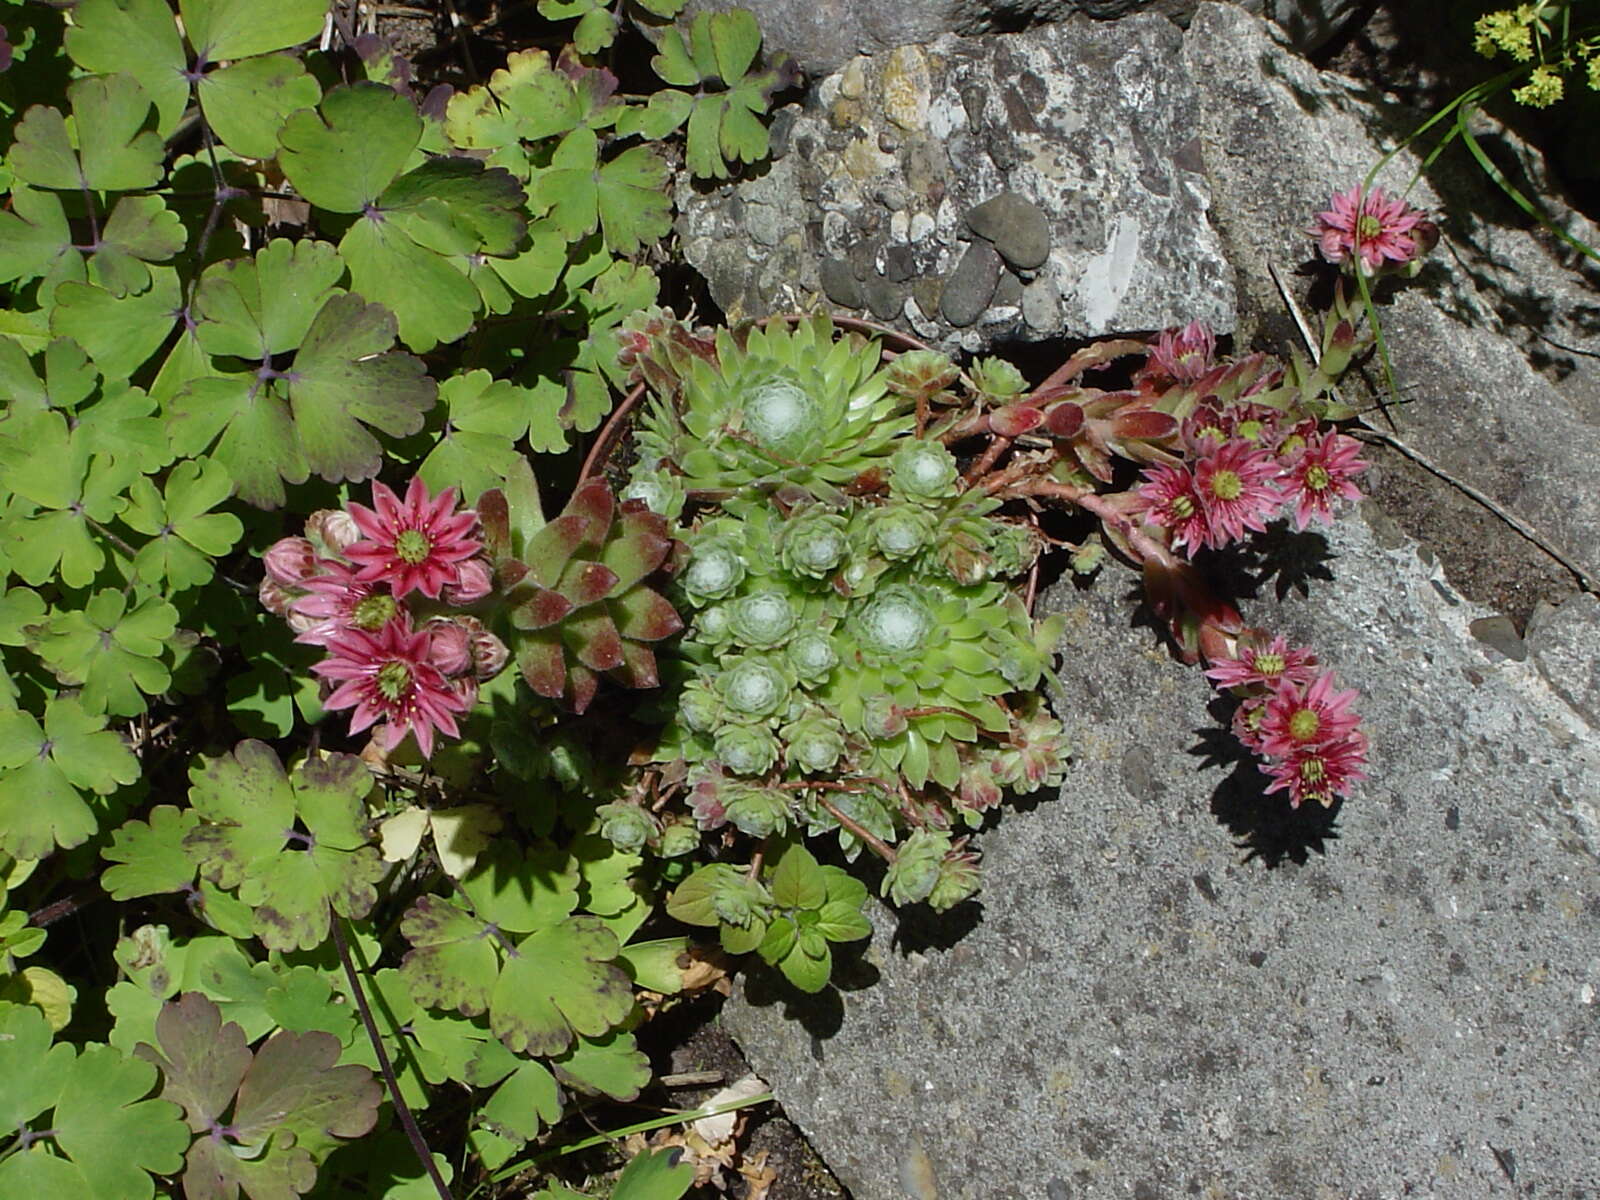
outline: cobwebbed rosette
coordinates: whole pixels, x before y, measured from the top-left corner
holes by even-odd
[[[646,373],[655,389],[636,430],[642,477],[665,462],[673,463],[686,490],[696,496],[732,496],[749,489],[793,486],[820,498],[839,499],[843,487],[886,458],[912,426],[911,401],[888,390],[876,344],[854,335],[842,336],[826,318],[813,318],[790,327],[776,322],[736,333],[718,331],[712,358],[664,353],[659,360],[672,363],[673,371]]]

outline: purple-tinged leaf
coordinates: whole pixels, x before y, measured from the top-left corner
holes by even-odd
[[[574,602],[560,592],[539,588],[525,601],[511,611],[511,623],[518,629],[533,631],[547,628],[565,619],[574,609]]]
[[[142,1042],[133,1053],[158,1067],[165,1079],[162,1097],[182,1105],[190,1130],[203,1134],[220,1124],[253,1059],[243,1029],[233,1022],[222,1023],[218,1006],[199,992],[186,992],[163,1005],[154,1025],[159,1049]]]
[[[517,662],[523,677],[534,692],[549,699],[561,699],[566,690],[566,670],[565,655],[558,635],[545,634],[521,639],[517,648]]]
[[[622,641],[608,613],[601,611],[581,613],[568,621],[563,631],[579,662],[596,672],[607,671],[623,665]]]
[[[621,636],[636,641],[655,641],[674,635],[684,628],[683,620],[671,603],[658,593],[648,587],[636,587],[608,604]]]
[[[609,596],[617,589],[618,575],[608,566],[595,562],[575,560],[568,563],[558,590],[579,608],[597,603]]]
[[[585,542],[586,522],[583,517],[565,511],[562,515],[549,522],[529,540],[523,555],[530,572],[537,583],[548,588],[556,587],[569,560],[577,548]]]

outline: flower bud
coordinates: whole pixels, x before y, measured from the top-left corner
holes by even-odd
[[[465,675],[474,668],[473,635],[471,631],[449,618],[435,617],[427,622],[426,631],[429,635],[429,662],[447,678]]]
[[[610,841],[615,848],[624,853],[636,853],[657,833],[655,820],[638,805],[627,801],[615,801],[599,807],[596,814],[602,821],[600,833]]]
[[[263,607],[275,615],[292,620],[290,605],[304,593],[299,589],[279,582],[270,573],[263,576],[258,591],[259,600]]]
[[[310,515],[306,522],[306,535],[324,547],[324,552],[330,556],[338,556],[349,546],[360,540],[362,536],[353,519],[344,510],[318,510]]]
[[[285,537],[274,543],[263,553],[263,562],[267,575],[276,582],[287,587],[293,587],[317,572],[316,553],[310,541],[303,537]]]
[[[443,586],[441,596],[445,603],[456,606],[466,606],[484,598],[493,590],[493,579],[491,567],[485,558],[475,557],[457,565],[457,583]]]

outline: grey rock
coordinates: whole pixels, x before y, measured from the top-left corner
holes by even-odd
[[[1078,13],[1109,21],[1143,10],[1186,23],[1198,0],[914,0],[910,3],[886,4],[879,0],[745,0],[690,0],[686,12],[723,11],[741,6],[754,9],[760,22],[766,48],[788,52],[809,76],[831,73],[857,54],[874,55],[903,45],[928,43],[945,33],[975,35],[1059,21]],[[1320,29],[1317,10],[1338,6],[1337,0],[1240,0],[1251,11],[1260,12],[1272,4],[1294,16],[1302,8],[1314,10],[1304,21],[1307,28]]]
[[[831,257],[822,261],[819,266],[819,281],[824,292],[831,302],[845,308],[860,309],[865,307],[865,299],[861,283],[856,277],[850,263],[843,259]]]
[[[1008,272],[1003,272],[991,298],[990,305],[996,309],[1019,308],[1022,302],[1023,288],[1021,280],[1016,276]]]
[[[999,280],[1002,266],[998,252],[986,242],[974,240],[969,245],[943,287],[940,303],[940,314],[952,327],[961,328],[974,324],[989,305]]]
[[[1525,661],[1527,654],[1527,648],[1513,621],[1502,613],[1473,620],[1469,625],[1469,633],[1482,644],[1515,661]]]
[[[1365,0],[1266,0],[1259,12],[1281,28],[1289,44],[1303,53],[1311,53],[1321,48],[1371,9]]]
[[[1023,287],[1022,310],[1025,322],[1034,330],[1047,330],[1056,327],[1060,319],[1060,297],[1053,280],[1046,278],[1031,281]]]
[[[904,308],[906,291],[902,286],[882,276],[868,280],[863,286],[867,309],[880,321],[891,321],[900,317]]]
[[[1600,730],[1600,597],[1585,592],[1571,597],[1558,606],[1543,605],[1536,609],[1527,631],[1526,639],[1538,666],[1550,684],[1590,726]]]
[[[829,258],[848,259],[862,282],[879,269],[899,283],[949,276],[965,253],[966,214],[1005,193],[1013,221],[986,227],[1051,289],[1040,289],[1026,322],[1014,312],[953,325],[922,305],[894,324],[950,351],[986,349],[997,338],[1040,340],[1162,328],[1199,318],[1223,333],[1234,326],[1232,272],[1208,219],[1209,189],[1196,136],[1201,93],[1183,60],[1178,26],[1148,11],[1109,23],[1079,18],[1022,33],[965,38],[947,34],[928,47],[903,46],[873,58],[859,58],[817,83],[789,129],[790,153],[751,178],[709,192],[678,182],[679,229],[685,256],[707,279],[713,299],[733,321],[828,304],[818,265]],[[747,226],[751,212],[783,214],[777,228],[764,224],[759,243]],[[882,151],[878,135],[892,130],[897,150]],[[885,247],[895,247],[891,274]]]
[[[1157,652],[1148,629],[1130,624],[1124,599],[1133,577],[1106,577],[1086,593],[1058,585],[1044,600],[1069,616],[1056,702],[1077,748],[1062,794],[1005,818],[981,837],[986,881],[980,905],[942,917],[874,911],[875,936],[859,967],[843,966],[844,990],[810,1000],[751,977],[722,1020],[856,1200],[902,1200],[902,1174],[923,1155],[942,1200],[1017,1198],[1509,1196],[1496,1150],[1514,1155],[1519,1195],[1593,1196],[1600,1187],[1600,1057],[1591,1052],[1600,1019],[1600,740],[1552,690],[1533,662],[1491,661],[1467,629],[1485,611],[1440,595],[1441,576],[1406,543],[1386,550],[1357,514],[1329,532],[1333,580],[1285,603],[1278,624],[1364,691],[1360,706],[1373,737],[1372,776],[1335,816],[1258,806],[1254,766],[1201,765],[1195,732],[1218,728],[1202,675]]]
[[[1447,216],[1444,244],[1416,282],[1402,288],[1380,309],[1394,367],[1407,402],[1387,409],[1402,440],[1521,518],[1590,574],[1600,578],[1600,456],[1573,451],[1600,443],[1600,332],[1594,327],[1594,284],[1564,263],[1551,241],[1529,235],[1465,153],[1440,159],[1412,192],[1411,202]],[[1422,118],[1386,110],[1356,82],[1312,67],[1277,41],[1270,26],[1230,4],[1202,3],[1184,39],[1183,55],[1194,78],[1204,78],[1197,129],[1212,200],[1211,218],[1237,271],[1239,340],[1288,345],[1296,338],[1267,264],[1289,273],[1312,254],[1312,242],[1300,232],[1333,191],[1356,182]],[[1419,168],[1416,156],[1402,152],[1388,166],[1378,185],[1403,188]],[[1512,133],[1497,129],[1494,136],[1539,179],[1539,167]],[[1593,244],[1600,230],[1574,216],[1570,231]]]
[[[1006,192],[985,201],[967,212],[965,220],[970,230],[989,241],[1011,266],[1027,271],[1039,267],[1047,260],[1050,247],[1050,232],[1048,219],[1038,205],[1015,193]]]

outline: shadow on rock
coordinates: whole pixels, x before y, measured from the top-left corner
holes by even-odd
[[[862,957],[866,942],[843,947],[835,946],[830,985],[819,993],[807,993],[795,987],[775,968],[767,968],[753,962],[744,976],[745,1001],[757,1009],[782,1004],[784,1019],[795,1021],[815,1039],[828,1039],[838,1032],[844,1017],[843,992],[862,991],[877,985],[880,977],[878,969]]]
[[[935,912],[925,904],[917,904],[898,911],[899,923],[892,941],[894,948],[903,954],[924,953],[930,950],[949,950],[975,929],[982,920],[983,906],[978,900],[967,900],[943,912]]]
[[[1210,808],[1217,821],[1233,835],[1236,847],[1246,851],[1243,862],[1259,861],[1270,870],[1281,865],[1285,859],[1303,866],[1313,852],[1325,857],[1328,843],[1339,838],[1336,826],[1342,799],[1329,808],[1310,804],[1291,809],[1284,793],[1267,793],[1268,778],[1258,767],[1256,758],[1235,739],[1230,730],[1233,703],[1219,698],[1210,708],[1219,718],[1219,726],[1197,730],[1198,743],[1188,753],[1201,758],[1201,769],[1219,767],[1232,769],[1213,791]]]

